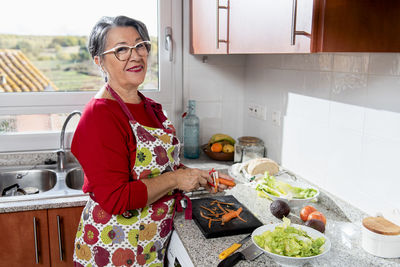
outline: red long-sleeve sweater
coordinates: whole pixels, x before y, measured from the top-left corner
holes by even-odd
[[[131,171],[135,163],[136,151],[136,141],[133,134],[126,115],[116,101],[107,99],[93,99],[86,106],[75,132],[71,148],[72,153],[77,159],[81,165],[85,174],[83,191],[92,193],[95,199],[105,211],[111,214],[121,214],[125,211],[145,207],[147,202],[147,189],[145,184],[141,180],[133,181],[131,177]],[[162,112],[161,105],[158,104],[140,94],[142,98],[141,104],[131,104],[127,103],[128,108],[139,123],[146,126],[162,128],[161,123],[165,118]]]

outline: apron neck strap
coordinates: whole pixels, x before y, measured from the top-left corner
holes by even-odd
[[[129,110],[127,106],[123,101],[119,95],[113,90],[109,84],[107,84],[106,87],[107,91],[111,93],[111,94],[116,100],[119,104],[123,111],[126,115],[130,121],[136,122],[132,114]]]

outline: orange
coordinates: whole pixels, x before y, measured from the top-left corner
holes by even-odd
[[[212,143],[211,150],[213,152],[221,152],[223,147],[221,143],[214,143],[213,145]]]

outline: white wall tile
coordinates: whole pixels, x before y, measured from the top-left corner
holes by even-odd
[[[282,64],[282,69],[307,70],[311,70],[328,71],[332,70],[332,54],[325,53],[323,54],[319,54],[287,54],[281,56],[283,57]]]
[[[329,100],[322,99],[315,97],[306,96],[299,94],[292,93],[288,93],[288,100],[286,110],[286,116],[292,116],[301,117],[306,119],[310,122],[321,123],[327,123],[329,118],[330,104]]]
[[[326,155],[328,151],[328,124],[317,124],[306,119],[294,116],[287,116],[284,118],[282,148],[282,164],[286,167],[303,177],[307,177],[307,179],[320,185],[324,185],[327,167],[327,162]]]
[[[371,53],[370,55],[369,74],[390,75],[400,75],[400,54],[396,53]]]
[[[207,143],[209,139],[213,134],[221,132],[222,126],[222,112],[221,103],[217,102],[197,102],[196,113],[200,120],[200,138],[201,144]]]
[[[330,106],[330,123],[332,128],[337,129],[349,129],[362,132],[364,128],[365,114],[365,109],[364,107],[336,102],[331,101]]]
[[[283,58],[282,55],[278,54],[272,54],[270,55],[248,55],[246,59],[246,65],[248,69],[256,70],[259,69],[269,68],[276,69],[280,69],[282,66],[282,62]]]
[[[367,73],[368,71],[369,59],[369,54],[367,53],[347,53],[345,54],[335,54],[333,58],[333,71],[338,72],[363,73]]]
[[[361,156],[362,154],[362,132],[344,129],[329,128],[329,150],[326,156],[328,162],[326,188],[330,191],[335,194],[341,193],[343,190],[343,184],[350,186],[354,192],[355,186],[359,183],[362,178]]]
[[[400,196],[399,192],[400,184],[400,176],[397,170],[400,147],[400,141],[386,138],[381,138],[374,136],[365,135],[363,139],[362,176],[360,181],[367,192],[371,197],[371,200],[367,202],[372,205],[377,210],[384,208],[400,208]]]
[[[193,68],[189,74],[190,83],[189,84],[189,94],[188,98],[200,101],[211,101],[218,102],[222,101],[222,93],[221,76],[219,75],[219,71],[214,68],[210,69],[206,68]]]
[[[398,114],[400,111],[400,76],[384,76],[370,75],[368,80],[368,84],[367,105],[371,108],[380,109],[397,112]]]
[[[367,108],[365,114],[365,135],[373,136],[381,138],[391,139],[393,140],[400,141],[400,113],[392,112],[391,111],[379,110]]]
[[[334,72],[333,76],[331,92],[331,100],[345,103],[364,106],[366,104],[367,94],[367,83],[368,77],[366,74],[348,73],[338,73]]]
[[[303,94],[314,97],[317,97],[323,99],[328,99],[330,98],[330,94],[332,83],[332,73],[330,72],[324,72],[306,71],[308,72],[304,72],[304,90]]]

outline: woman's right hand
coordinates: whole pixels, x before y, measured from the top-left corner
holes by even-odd
[[[196,190],[200,187],[207,187],[207,182],[212,182],[211,178],[208,172],[199,169],[191,168],[188,168],[184,169],[179,169],[175,171],[174,172],[174,176],[176,180],[177,188],[186,192],[188,192]]]

